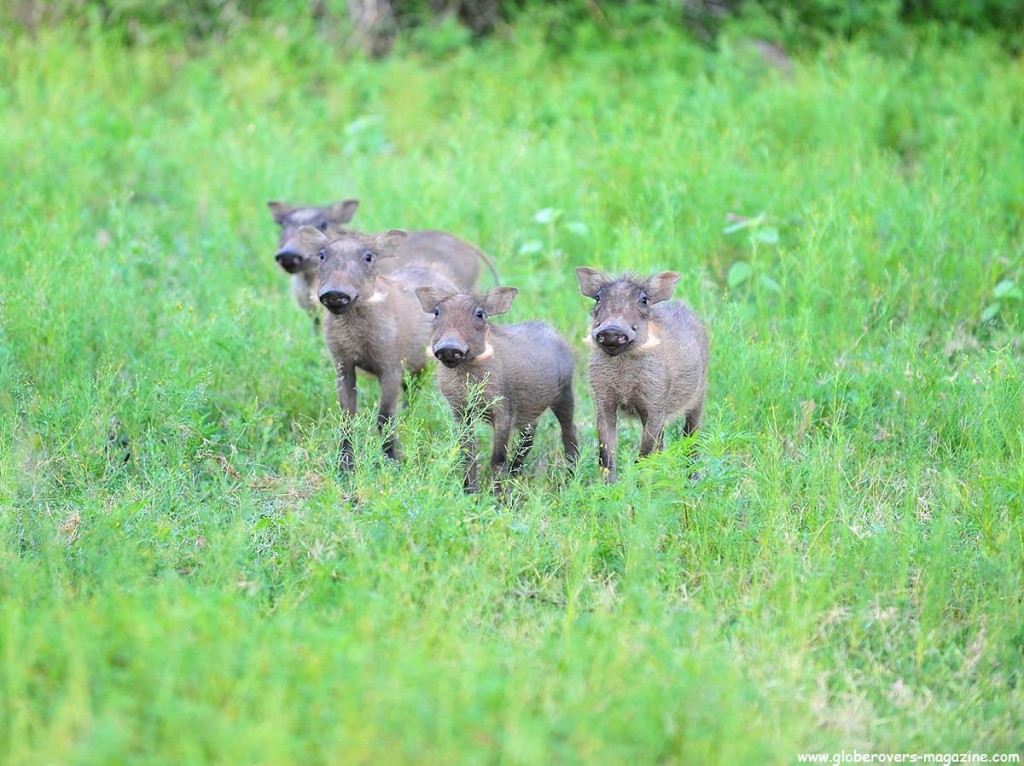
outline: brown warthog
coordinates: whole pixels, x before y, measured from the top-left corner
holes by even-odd
[[[300,307],[313,314],[315,320],[319,318],[317,272],[319,263],[315,250],[310,253],[302,247],[298,237],[298,229],[303,226],[311,226],[327,234],[332,239],[342,233],[341,226],[351,220],[359,205],[358,200],[351,199],[324,206],[294,206],[274,201],[267,203],[275,221],[281,228],[281,237],[275,259],[284,270],[293,276],[293,290]],[[481,272],[481,264],[486,265],[498,283],[497,273],[490,258],[474,246],[448,233],[431,230],[411,231],[401,245],[396,256],[380,266],[380,274],[413,266],[434,269],[445,276],[460,289],[470,289],[476,285]]]
[[[572,467],[578,454],[572,385],[574,364],[569,344],[549,326],[538,322],[496,326],[487,317],[507,312],[518,291],[512,287],[497,287],[482,295],[423,286],[415,290],[423,309],[434,316],[430,350],[444,364],[437,372],[438,385],[457,419],[464,425],[465,490],[472,493],[478,490],[475,439],[470,425],[475,416],[483,416],[493,427],[492,465],[495,491],[501,495],[503,482],[508,472],[519,472],[532,445],[537,420],[550,408],[560,424],[565,455]],[[520,440],[508,468],[508,444],[514,429],[520,432]]]
[[[324,336],[335,365],[337,397],[347,421],[356,413],[356,367],[378,378],[381,392],[377,423],[384,437],[384,451],[390,458],[397,458],[397,444],[393,421],[405,370],[418,375],[428,363],[427,346],[431,332],[431,322],[422,312],[414,290],[421,285],[454,292],[455,286],[437,271],[416,266],[407,266],[382,275],[378,264],[394,258],[407,234],[400,229],[374,235],[346,231],[333,238],[313,227],[303,227],[298,231],[302,246],[314,252],[318,262],[318,301],[328,309],[324,324]],[[339,467],[344,471],[352,467],[354,458],[351,438],[346,434],[342,440]]]
[[[590,268],[576,268],[582,294],[595,300],[587,342],[593,344],[588,369],[595,400],[599,445],[599,462],[608,483],[616,481],[617,413],[621,409],[642,419],[643,433],[639,452],[641,457],[662,448],[664,426],[680,415],[685,415],[685,434],[690,435],[698,429],[704,403],[709,352],[709,339],[703,324],[687,306],[679,302],[668,302],[681,275],[671,272],[663,272],[642,280],[628,274],[615,278],[605,276]]]

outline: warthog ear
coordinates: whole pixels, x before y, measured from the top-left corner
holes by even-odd
[[[338,202],[329,206],[326,211],[329,222],[337,224],[343,224],[349,222],[354,216],[359,206],[359,201],[355,199],[350,199]]]
[[[595,298],[599,292],[609,281],[607,277],[594,269],[587,267],[580,267],[575,270],[580,284],[580,289],[582,294],[588,297]]]
[[[378,257],[388,257],[397,256],[399,248],[407,237],[408,231],[401,229],[393,229],[377,234],[373,238],[373,247]]]
[[[484,297],[484,308],[488,315],[497,315],[506,313],[510,310],[512,303],[518,292],[517,288],[511,287],[496,287],[488,291]]]
[[[420,302],[424,312],[432,313],[439,304],[453,295],[452,292],[425,285],[416,288],[415,293]]]
[[[283,223],[285,218],[293,212],[295,208],[278,201],[269,201],[267,204],[273,217],[275,222],[279,224]]]
[[[667,271],[655,275],[649,278],[645,284],[645,290],[648,296],[648,301],[652,304],[670,299],[677,284],[681,277],[678,273]]]
[[[314,227],[308,226],[301,226],[297,232],[299,241],[307,253],[316,252],[331,242],[325,233]]]

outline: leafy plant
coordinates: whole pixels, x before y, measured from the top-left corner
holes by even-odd
[[[1002,315],[1006,315],[1014,309],[1019,309],[1024,302],[1024,291],[1018,283],[1011,279],[1003,279],[992,288],[990,295],[990,300],[981,313],[980,319],[984,323],[993,322]]]
[[[763,212],[753,217],[744,217],[733,214],[729,215],[730,223],[722,231],[727,235],[745,233],[755,256],[758,246],[777,247],[779,243],[779,232],[777,227],[768,224],[768,216]],[[746,260],[736,260],[727,273],[726,281],[730,290],[736,290],[742,286],[753,283],[771,293],[778,295],[782,292],[781,285],[766,273],[756,273],[754,266]]]

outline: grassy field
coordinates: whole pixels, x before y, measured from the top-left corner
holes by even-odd
[[[405,49],[385,62],[347,60],[296,30],[257,28],[196,53],[178,47],[124,48],[112,35],[47,32],[0,46],[0,163],[4,193],[0,280],[0,762],[7,764],[609,763],[786,764],[804,750],[1020,752],[1024,747],[1024,348],[1024,65],[981,39],[951,50],[920,42],[899,57],[838,43],[796,63],[791,79],[775,76],[740,46],[706,54],[668,31],[608,40],[583,27],[575,44],[554,52],[528,24],[517,35],[439,57]],[[505,322],[543,317],[573,340],[582,367],[589,301],[579,294],[573,267],[681,271],[678,293],[705,318],[714,342],[698,482],[690,482],[677,426],[664,453],[634,466],[639,426],[622,428],[620,484],[599,483],[592,402],[582,373],[576,389],[584,460],[575,480],[564,478],[555,422],[548,415],[511,507],[461,494],[456,433],[438,393],[427,386],[399,420],[405,461],[387,465],[374,426],[375,387],[361,383],[357,472],[345,481],[334,475],[339,420],[329,359],[272,258],[277,236],[265,200],[318,203],[356,195],[361,229],[442,227],[481,245],[521,294]]]

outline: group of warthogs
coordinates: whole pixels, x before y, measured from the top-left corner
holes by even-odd
[[[445,232],[391,230],[373,235],[343,229],[357,211],[357,199],[320,207],[267,203],[282,232],[275,260],[292,277],[296,300],[320,324],[320,304],[326,309],[322,331],[335,366],[337,396],[344,414],[356,413],[356,368],[377,377],[380,387],[378,425],[384,437],[384,452],[393,459],[398,453],[393,420],[405,371],[416,376],[426,368],[429,353],[439,359],[437,385],[464,428],[465,490],[478,491],[473,419],[481,417],[493,427],[492,465],[495,491],[500,494],[506,474],[520,470],[531,447],[539,417],[550,408],[560,424],[565,456],[572,469],[579,453],[574,422],[573,357],[568,341],[544,323],[493,324],[490,317],[508,312],[518,290],[502,285],[482,293],[473,291],[485,263],[497,278],[492,261],[475,247]],[[640,457],[661,449],[667,422],[683,415],[687,436],[698,429],[705,396],[710,343],[703,324],[685,304],[669,300],[681,276],[668,270],[642,280],[629,274],[610,278],[589,267],[575,269],[582,294],[595,300],[586,342],[591,345],[589,377],[595,399],[600,466],[608,483],[616,481],[617,411],[638,415],[643,424]],[[353,466],[352,439],[344,429],[339,466],[343,472]],[[510,461],[507,453],[513,430],[521,435]]]

